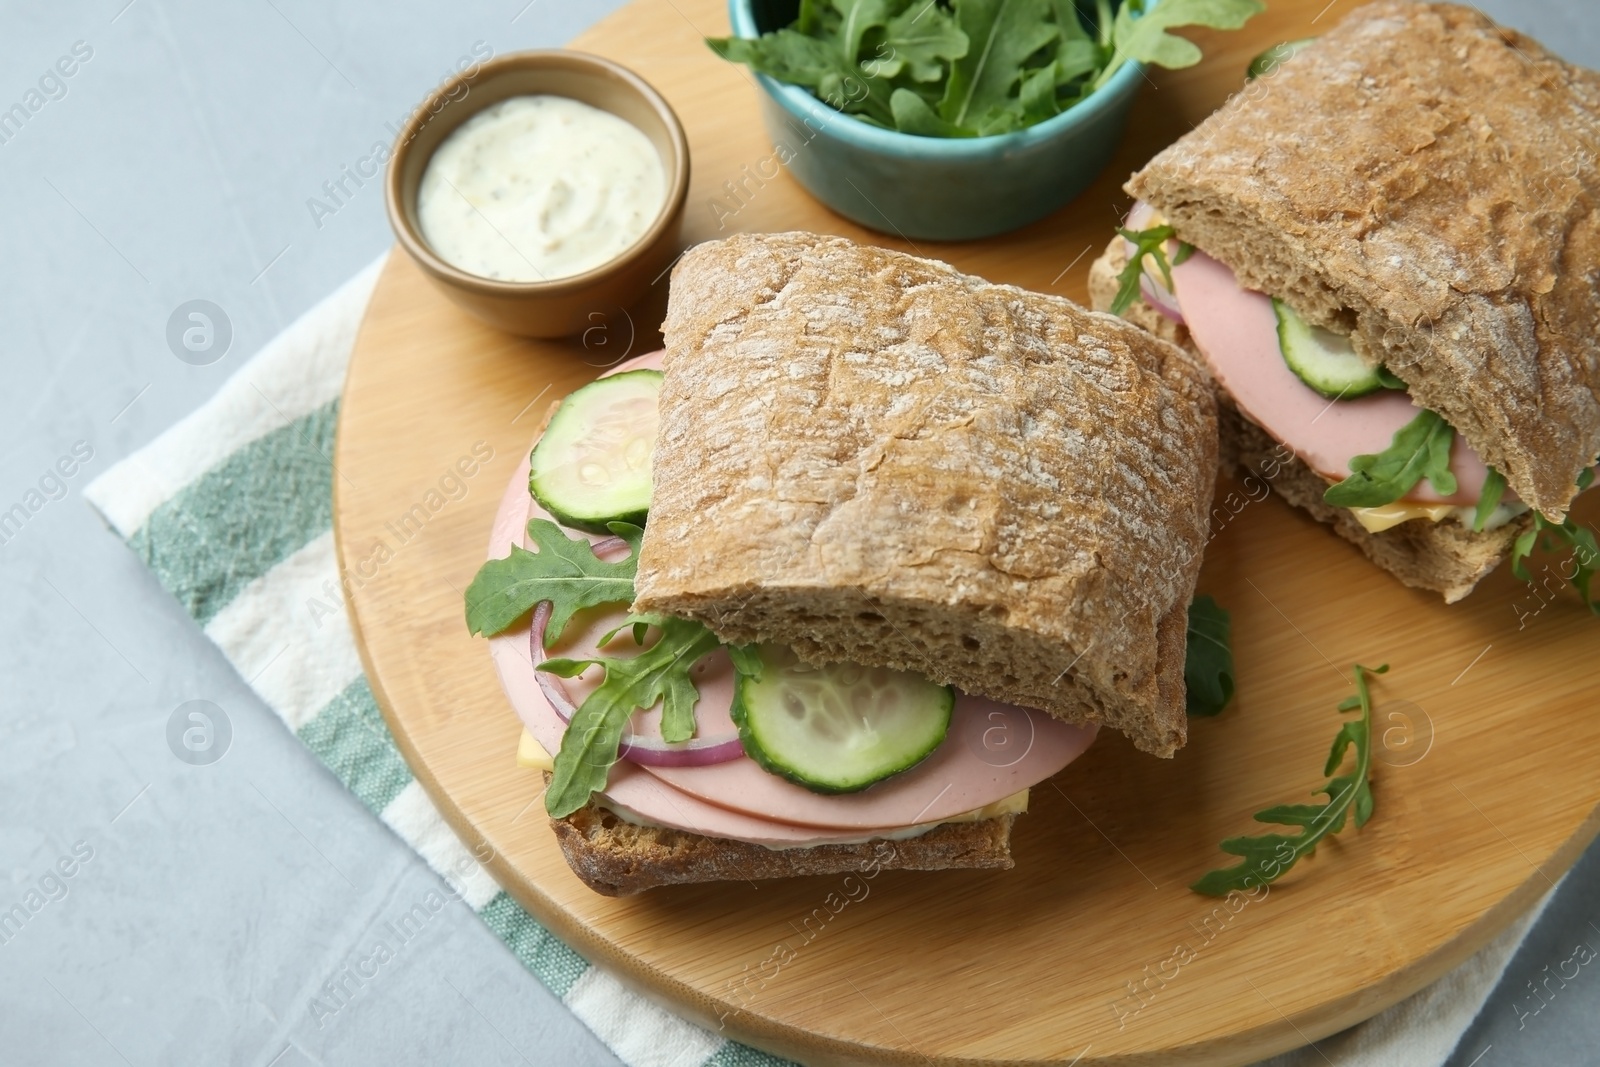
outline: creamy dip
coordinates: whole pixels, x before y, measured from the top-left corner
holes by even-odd
[[[548,94],[507,98],[472,117],[445,138],[429,160],[418,190],[418,216],[424,239],[440,257],[461,270],[486,278],[508,281],[538,281],[571,276],[595,268],[626,250],[650,227],[666,199],[666,174],[659,154],[644,133],[618,116],[572,99]]]

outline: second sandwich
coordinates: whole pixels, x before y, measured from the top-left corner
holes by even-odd
[[[1600,453],[1600,213],[1600,75],[1568,64],[1466,6],[1386,2],[1368,5],[1246,89],[1132,177],[1126,188],[1141,202],[1090,276],[1094,301],[1202,354],[1222,390],[1223,452],[1335,530],[1404,582],[1458,600],[1507,555],[1530,543],[1535,522],[1560,525]]]

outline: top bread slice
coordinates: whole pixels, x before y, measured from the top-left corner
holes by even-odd
[[[1187,610],[1198,572],[1217,464],[1216,404],[1205,372],[1195,357],[1124,322],[1070,302],[963,275],[946,264],[822,235],[739,235],[690,250],[675,268],[665,329],[666,355],[651,511],[637,567],[635,609],[699,618],[727,641],[782,641],[812,662],[846,661],[913,670],[976,694],[1122,730],[1144,751],[1170,756],[1185,740],[1183,667]]]
[[[1352,336],[1358,352],[1398,374],[1419,404],[1441,413],[1528,504],[1555,519],[1565,516],[1580,472],[1600,455],[1600,76],[1566,63],[1526,37],[1496,26],[1471,7],[1384,1],[1359,8],[1317,42],[1244,90],[1132,177],[1127,191],[1157,207],[1182,238],[1234,269],[1242,285],[1283,299],[1311,321]]]

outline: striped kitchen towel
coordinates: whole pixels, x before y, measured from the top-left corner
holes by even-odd
[[[206,405],[94,481],[85,494],[275,712],[317,758],[438,872],[533,974],[627,1064],[648,1067],[753,1067],[786,1062],[718,1036],[675,1016],[625,988],[614,976],[584,960],[519,907],[456,839],[402,758],[366,684],[347,619],[332,611],[314,629],[284,624],[310,604],[327,602],[339,585],[332,531],[332,450],[344,371],[383,260],[372,264],[282,333],[240,369]],[[1530,914],[1442,981],[1359,1027],[1271,1061],[1274,1067],[1442,1064],[1483,1003],[1535,916]]]

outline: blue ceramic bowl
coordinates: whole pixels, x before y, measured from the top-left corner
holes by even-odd
[[[866,227],[911,239],[958,240],[981,238],[1013,230],[1049,214],[1079,195],[1106,166],[1119,141],[1144,72],[1141,64],[1129,60],[1097,93],[1058,116],[1014,133],[966,139],[917,136],[873,126],[833,109],[804,89],[758,74],[764,123],[775,146],[775,156],[811,194],[838,213]],[[794,5],[775,0],[729,0],[730,16],[735,36],[754,37],[792,22]]]

